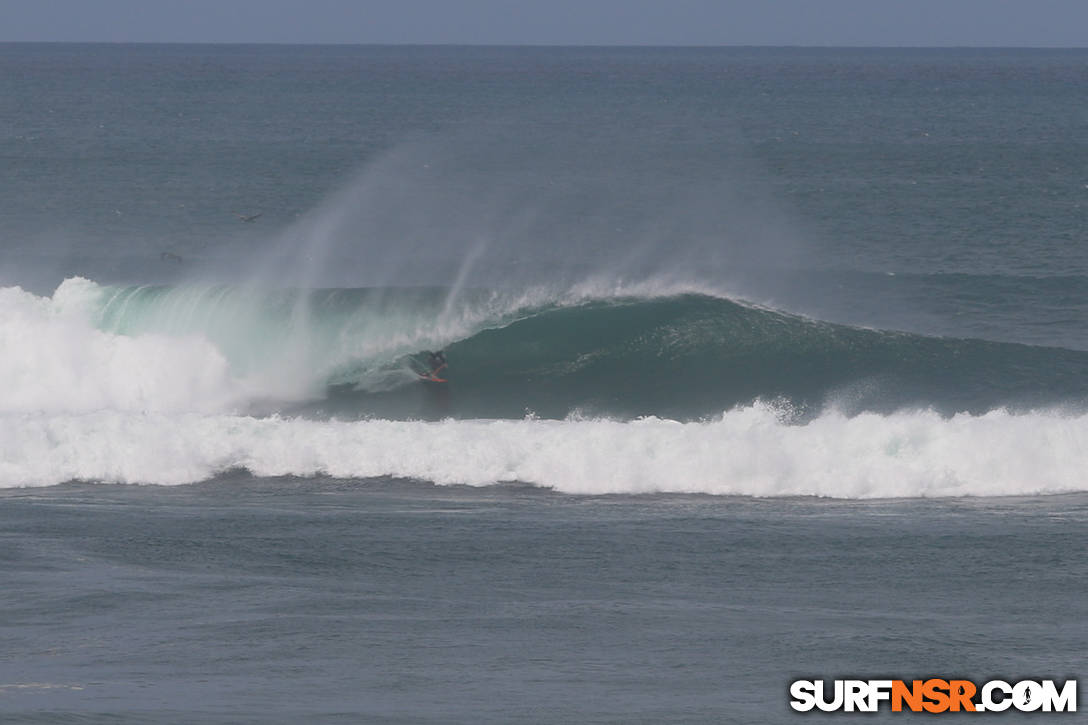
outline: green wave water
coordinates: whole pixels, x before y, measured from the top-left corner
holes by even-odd
[[[949,413],[1054,406],[1081,407],[1088,398],[1088,353],[1056,348],[876,330],[829,323],[711,295],[690,293],[664,296],[570,297],[474,290],[453,295],[440,288],[394,289],[261,290],[241,288],[134,287],[102,290],[95,318],[101,329],[125,335],[192,335],[208,339],[222,351],[236,374],[276,379],[280,389],[297,391],[285,411],[323,416],[415,418],[521,418],[527,414],[553,418],[581,415],[625,418],[652,415],[691,421],[759,400],[780,402],[802,418],[832,407],[851,413],[918,407]],[[442,348],[450,360],[447,385],[422,384],[414,372],[424,351]]]

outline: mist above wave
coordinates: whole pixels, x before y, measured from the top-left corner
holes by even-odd
[[[111,288],[78,278],[65,281],[51,297],[39,297],[17,288],[0,289],[0,340],[4,345],[1,412],[84,412],[94,410],[227,413],[274,412],[320,418],[519,418],[528,413],[560,419],[572,413],[624,418],[653,415],[691,421],[758,400],[785,400],[811,418],[830,406],[848,412],[889,412],[907,407],[980,413],[1005,405],[1021,411],[1059,405],[1082,408],[1088,395],[1088,354],[1076,351],[863,329],[817,321],[720,297],[664,286],[587,286],[564,290],[461,290],[454,298],[443,288],[389,288],[306,290],[200,286]],[[420,385],[410,362],[423,351],[444,348],[448,352],[450,384],[438,390]]]

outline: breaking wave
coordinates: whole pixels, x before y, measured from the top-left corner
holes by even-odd
[[[864,329],[822,322],[691,290],[466,291],[454,296],[441,289],[260,290],[237,287],[104,287],[84,279],[69,279],[49,298],[14,287],[0,290],[0,487],[50,485],[72,480],[174,484],[201,481],[238,468],[260,475],[412,478],[443,484],[488,485],[512,480],[580,494],[679,492],[768,496],[894,497],[1029,494],[1084,490],[1083,471],[1088,463],[1087,352]],[[445,348],[450,364],[448,385],[422,384],[412,370],[412,361],[422,350]]]
[[[830,411],[804,424],[792,424],[773,406],[759,404],[726,412],[710,421],[684,423],[656,418],[622,421],[607,420],[321,421],[299,418],[145,414],[106,412],[62,416],[24,415],[0,417],[0,486],[50,485],[72,480],[169,484],[197,482],[234,469],[245,469],[258,476],[325,475],[341,478],[395,477],[478,486],[515,480],[574,494],[638,494],[664,492],[774,496],[810,495],[845,498],[1021,495],[1085,490],[1083,471],[1088,463],[1088,418],[1057,413],[1012,414],[998,409],[980,416],[961,414],[947,418],[930,411],[850,415]]]

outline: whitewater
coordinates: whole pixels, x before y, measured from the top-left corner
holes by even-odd
[[[235,88],[253,106],[270,102],[264,131],[250,127],[217,92],[191,94],[187,52],[136,69],[133,89],[170,88],[169,109],[128,116],[106,102],[123,54],[101,54],[102,67],[36,65],[34,49],[7,58],[66,91],[50,99],[68,112],[47,149],[38,142],[39,115],[26,105],[9,150],[24,180],[6,192],[0,291],[0,485],[29,488],[70,482],[181,484],[230,475],[415,479],[445,485],[489,486],[514,482],[578,494],[689,493],[842,498],[996,496],[1083,491],[1085,418],[1088,414],[1088,265],[1068,242],[1081,206],[1081,172],[1027,144],[1009,151],[1001,128],[963,117],[940,138],[912,125],[913,104],[884,107],[885,120],[855,129],[868,146],[854,148],[829,106],[810,96],[806,63],[825,70],[837,59],[665,54],[657,76],[624,56],[516,57],[527,72],[566,79],[540,96],[517,84],[488,86],[488,52],[453,53],[470,110],[429,81],[434,58],[394,53],[418,84],[385,105],[364,101],[383,91],[365,79],[392,71],[383,52],[357,49],[343,57],[227,54],[220,60],[253,84]],[[160,150],[122,163],[82,166],[81,86],[99,88],[92,106],[102,122],[126,129],[136,148]],[[1025,88],[1074,72],[1062,56],[1016,64],[1004,57],[994,62]],[[341,81],[320,93],[342,112],[311,118],[298,98],[330,67]],[[928,98],[910,53],[872,71]],[[440,349],[450,360],[448,385],[423,385],[415,372],[427,351]],[[990,72],[985,58],[943,59],[952,84]],[[868,87],[870,68],[853,57],[845,65],[856,85],[827,87],[830,99]],[[643,82],[690,99],[694,105],[649,103],[637,90]],[[777,106],[761,90],[769,78],[785,85],[793,105]],[[1066,137],[1048,128],[1035,140],[1048,148]],[[1016,179],[1048,178],[1047,196]],[[267,213],[238,222],[255,199]],[[567,73],[581,63],[594,71],[576,82]],[[194,112],[205,104],[220,111],[214,122]],[[278,73],[285,85],[273,94],[262,89]],[[970,168],[974,184],[950,185]],[[251,151],[233,156],[224,137]],[[611,86],[609,67],[630,83]],[[17,76],[11,93],[32,92]]]
[[[1015,415],[1002,411],[944,419],[931,411],[848,417],[831,412],[801,426],[788,425],[774,407],[759,405],[723,413],[718,420],[687,423],[651,418],[625,422],[608,420],[332,421],[216,415],[97,412],[58,416],[5,413],[0,422],[3,441],[0,486],[50,485],[70,481],[176,484],[195,483],[241,468],[259,476],[332,476],[338,478],[407,478],[437,483],[479,486],[516,482],[529,483],[573,494],[700,493],[722,495],[888,498],[1021,495],[1081,491],[1088,438],[1088,417],[1045,413]]]
[[[161,724],[781,723],[791,721],[789,682],[818,677],[1084,680],[1088,627],[1088,262],[1083,49],[587,48],[0,43],[0,720],[20,723]],[[422,383],[417,373],[437,349],[448,359],[445,384]]]
[[[1020,495],[1082,491],[1088,452],[1088,416],[1068,406],[1025,410],[995,409],[944,414],[929,408],[845,411],[833,394],[820,409],[801,414],[790,399],[767,395],[689,419],[588,414],[575,387],[567,414],[551,420],[527,409],[520,419],[452,417],[385,419],[369,412],[375,396],[435,396],[402,362],[425,344],[453,350],[452,383],[436,395],[458,395],[459,344],[553,314],[613,312],[633,306],[644,319],[647,305],[678,304],[676,295],[573,302],[547,308],[536,295],[533,307],[523,295],[504,305],[493,295],[482,296],[472,311],[432,321],[441,297],[412,291],[408,299],[355,292],[356,300],[345,302],[348,290],[329,295],[341,302],[322,318],[310,297],[215,288],[116,290],[73,277],[46,298],[15,288],[0,289],[0,344],[9,352],[0,363],[3,403],[0,412],[0,486],[49,486],[70,481],[174,485],[200,482],[242,469],[257,476],[415,479],[446,485],[530,484],[572,494],[695,493],[721,495],[881,498]],[[820,329],[822,347],[841,331],[764,309],[703,297],[686,304],[712,304],[716,320],[726,313],[755,315],[781,335],[782,325]],[[595,334],[595,346],[567,352],[551,385],[573,386],[588,357],[614,354]],[[350,378],[347,400],[354,406],[332,414],[305,401],[334,394]],[[683,345],[696,345],[693,329],[705,331],[705,318],[684,331]],[[674,339],[641,353],[658,358],[679,343]],[[729,347],[745,343],[732,334],[703,341]],[[301,361],[288,353],[300,348],[314,353]],[[846,330],[851,336],[875,335],[874,331]],[[618,376],[629,362],[609,364]],[[646,329],[640,326],[633,339],[646,341]],[[304,299],[307,317],[293,310]],[[707,350],[699,347],[696,357],[706,363]],[[778,336],[761,343],[782,345]],[[550,383],[525,379],[524,386]]]

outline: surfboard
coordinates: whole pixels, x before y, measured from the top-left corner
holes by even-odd
[[[427,382],[444,383],[448,382],[445,378],[438,377],[438,373],[442,371],[448,364],[443,362],[437,369],[429,369],[429,366],[417,359],[409,359],[409,365],[412,370],[422,381]]]

